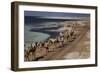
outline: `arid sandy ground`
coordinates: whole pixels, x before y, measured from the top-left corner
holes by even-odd
[[[91,32],[88,31],[84,36],[82,40],[79,40],[81,41],[77,44],[76,45],[73,50],[73,51],[68,53],[68,54],[64,56],[64,58],[69,59],[81,59],[79,58],[83,59],[91,57],[90,56],[90,37],[89,33]]]

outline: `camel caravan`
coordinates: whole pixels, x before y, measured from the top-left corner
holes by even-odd
[[[76,31],[73,29],[70,30],[66,30],[62,32],[59,32],[59,35],[54,38],[50,38],[50,36],[46,41],[42,42],[32,42],[30,47],[26,48],[24,51],[24,55],[25,61],[38,61],[40,59],[45,57],[45,55],[46,57],[48,53],[51,52],[58,50],[58,48],[62,49],[64,49],[60,47],[64,47],[65,44],[67,46],[68,43],[74,41],[75,38],[76,40],[77,35]],[[72,27],[71,25],[70,27]]]

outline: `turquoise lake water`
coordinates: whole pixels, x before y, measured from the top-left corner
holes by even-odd
[[[38,32],[34,32],[29,30],[32,29],[32,26],[29,26],[25,25],[24,28],[24,44],[27,45],[31,44],[33,42],[45,41],[49,36],[50,38],[50,35],[44,33]]]

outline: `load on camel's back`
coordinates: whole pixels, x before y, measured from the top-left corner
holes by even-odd
[[[51,38],[48,40],[50,43],[50,45],[48,47],[48,51],[50,52],[55,50],[56,49],[55,42],[56,44],[56,39],[55,38]]]

